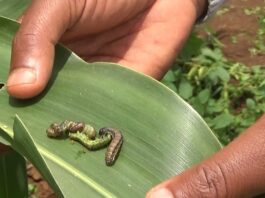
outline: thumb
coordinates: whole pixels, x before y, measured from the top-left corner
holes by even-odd
[[[70,3],[65,1],[57,0],[50,1],[48,0],[36,0],[38,1],[33,1],[24,14],[22,18],[21,26],[20,27],[14,38],[12,46],[11,67],[7,83],[7,90],[11,96],[23,99],[32,97],[40,93],[45,87],[51,74],[54,57],[54,47],[69,25],[70,18],[71,18],[69,9]]]
[[[167,198],[171,198],[178,197],[176,198],[219,197],[251,197],[265,192],[265,179],[264,181],[265,174],[264,170],[265,164],[264,155],[265,157],[265,151],[264,147],[265,143],[264,133],[265,119],[265,114],[252,126],[243,134],[230,144],[219,152],[200,164],[199,164],[155,187],[147,194],[146,198],[156,198],[160,197]]]

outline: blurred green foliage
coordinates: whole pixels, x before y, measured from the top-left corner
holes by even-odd
[[[223,144],[227,144],[257,120],[265,110],[265,66],[256,66],[248,67],[242,64],[229,61],[225,58],[221,50],[220,42],[211,33],[205,41],[201,39],[194,34],[192,34],[186,45],[171,69],[166,75],[162,81],[166,85],[173,90],[194,107],[197,111],[205,120],[218,137]]]

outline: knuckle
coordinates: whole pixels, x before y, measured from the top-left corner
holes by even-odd
[[[193,194],[188,191],[184,191],[183,190],[179,191],[175,191],[174,193],[174,196],[177,198],[190,198],[194,197]]]
[[[196,172],[198,176],[198,182],[197,182],[199,194],[203,197],[228,197],[228,191],[226,179],[226,176],[221,165],[217,164],[212,164],[214,165],[203,165],[199,166],[196,168]]]

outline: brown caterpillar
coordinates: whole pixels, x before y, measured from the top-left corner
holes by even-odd
[[[65,120],[65,121],[59,124],[57,123],[52,123],[48,129],[46,130],[47,136],[52,138],[61,137],[64,135],[68,135],[68,133],[72,133],[81,132],[85,134],[91,139],[95,139],[96,137],[96,132],[94,128],[93,127],[82,122],[77,122]]]
[[[102,136],[108,134],[110,134],[112,138],[111,142],[109,145],[105,154],[105,162],[107,166],[112,166],[115,162],[121,149],[123,141],[123,137],[120,131],[116,129],[112,128],[104,127],[99,130],[99,135]]]

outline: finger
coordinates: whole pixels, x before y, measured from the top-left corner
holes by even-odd
[[[264,147],[265,143],[264,129],[265,123],[265,116],[263,116],[255,125],[250,128],[240,137],[213,157],[175,177],[159,185],[151,190],[146,197],[151,198],[163,197],[167,198],[176,197],[180,198],[189,197],[251,197],[265,192],[265,179],[264,181],[265,174],[264,170],[265,164],[264,155],[265,157],[265,151]]]
[[[70,21],[69,8],[68,4],[64,1],[56,0],[52,1],[44,0],[39,0],[37,1],[33,1],[21,19],[21,25],[13,40],[11,62],[11,67],[9,77],[7,83],[7,90],[11,96],[19,98],[29,98],[38,94],[43,90],[49,79],[52,69],[54,54],[54,46],[68,26]]]

